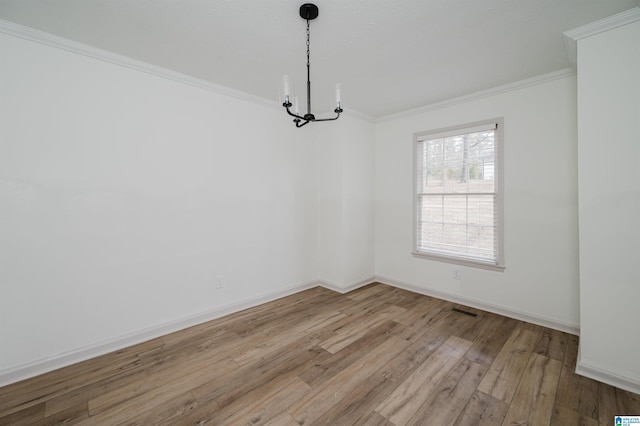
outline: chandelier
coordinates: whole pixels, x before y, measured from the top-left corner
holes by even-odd
[[[311,111],[311,94],[310,71],[310,21],[318,17],[318,8],[315,4],[307,3],[301,6],[299,10],[300,17],[306,20],[307,24],[306,35],[306,44],[307,48],[306,53],[307,80],[306,84],[307,96],[307,111],[304,115],[300,115],[297,98],[292,102],[288,77],[284,76],[283,89],[284,101],[283,105],[290,116],[294,117],[293,121],[298,128],[303,126],[311,122],[330,121],[337,120],[343,111],[341,107],[341,94],[339,85],[336,85],[336,107],[334,110],[337,116],[330,118],[316,118]],[[294,113],[290,110],[294,106]]]

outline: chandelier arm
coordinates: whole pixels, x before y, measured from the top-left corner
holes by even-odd
[[[298,128],[302,127],[310,122],[311,121],[305,121],[301,124],[300,125],[300,120],[294,120],[296,127]]]
[[[337,115],[335,117],[331,118],[316,119],[313,121],[317,122],[328,121],[332,121],[336,120],[340,117],[340,113],[337,113]]]
[[[286,110],[287,113],[291,116],[296,118],[300,120],[304,120],[306,119],[302,116],[292,113],[289,108],[290,108],[291,104],[287,105],[286,103],[282,105],[285,106]]]

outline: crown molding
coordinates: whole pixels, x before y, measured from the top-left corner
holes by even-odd
[[[230,97],[278,110],[282,109],[279,102],[259,97],[248,93],[233,89],[185,74],[101,49],[8,21],[0,19],[0,32],[13,36],[70,52],[127,68],[192,86]],[[376,121],[375,117],[350,109],[345,109],[345,114],[372,123]]]
[[[565,46],[569,60],[573,68],[577,68],[577,41],[585,38],[594,35],[614,29],[627,24],[635,22],[640,20],[640,7],[636,7],[608,17],[565,32],[563,33]]]
[[[465,95],[398,113],[382,117],[376,121],[380,122],[395,119],[408,117],[468,102],[504,93],[522,89],[560,79],[571,77],[576,75],[576,71],[568,67],[564,69],[503,85]]]
[[[234,98],[271,108],[280,110],[281,106],[275,101],[266,99],[204,80],[128,57],[71,40],[8,21],[0,19],[0,33],[4,33],[9,35],[63,50],[141,72],[163,78]]]
[[[4,20],[0,19],[0,32],[17,37],[134,70],[174,81],[266,107],[281,110],[278,102],[270,100],[161,67],[78,42]],[[577,41],[584,38],[640,20],[640,7],[631,9],[589,24],[567,31],[563,33],[565,46],[572,68],[554,72],[462,96],[382,117],[376,118],[357,111],[349,110],[348,114],[372,123],[410,116],[514,90],[528,87],[557,79],[574,75],[577,62]]]

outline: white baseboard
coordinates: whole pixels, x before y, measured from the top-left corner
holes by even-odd
[[[640,381],[628,378],[624,375],[606,370],[595,366],[581,359],[580,350],[579,352],[575,372],[576,374],[608,384],[612,386],[632,392],[636,394],[640,394]]]
[[[579,325],[565,323],[555,320],[515,310],[501,306],[491,304],[470,298],[436,290],[420,287],[415,285],[391,278],[377,275],[374,279],[378,282],[393,286],[417,293],[461,304],[482,310],[550,328],[575,335],[579,335]]]
[[[442,292],[426,289],[386,277],[376,276],[364,280],[344,285],[340,285],[326,281],[310,281],[219,307],[213,309],[137,331],[92,345],[87,346],[8,369],[0,371],[0,387],[115,351],[218,318],[233,313],[265,303],[318,286],[343,294],[372,283],[378,282],[422,294],[466,305],[506,316],[574,334],[578,334],[578,327],[561,323],[454,295]]]
[[[372,283],[376,282],[375,277],[372,277],[356,282],[349,284],[343,285],[343,286],[323,280],[319,280],[317,283],[318,285],[328,289],[339,293],[344,294],[362,287]]]
[[[0,387],[37,376],[64,367],[115,351],[156,338],[230,314],[293,294],[324,284],[317,281],[310,281],[258,296],[215,308],[209,311],[199,313],[130,333],[92,345],[83,347],[8,369],[0,371]]]

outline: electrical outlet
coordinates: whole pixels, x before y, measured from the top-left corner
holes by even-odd
[[[461,270],[456,268],[452,270],[452,278],[455,280],[461,280],[462,278]]]
[[[219,275],[216,277],[215,288],[218,289],[218,290],[223,288],[224,287],[223,282],[223,276],[221,275]]]

